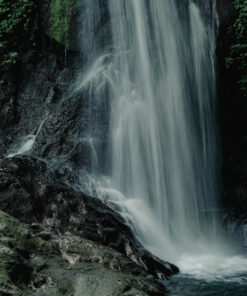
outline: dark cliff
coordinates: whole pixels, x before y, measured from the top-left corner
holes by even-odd
[[[235,67],[226,68],[226,58],[231,55],[231,47],[236,43],[233,26],[238,16],[238,11],[234,8],[233,1],[229,0],[217,0],[217,8],[219,16],[219,27],[217,43],[218,73],[219,120],[220,135],[221,139],[222,163],[222,171],[223,199],[224,205],[242,212],[246,212],[247,208],[247,123],[247,102],[245,94],[241,91],[239,81],[241,79],[239,69]]]

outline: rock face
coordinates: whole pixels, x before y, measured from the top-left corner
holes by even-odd
[[[15,296],[37,295],[50,296],[77,295],[83,296],[94,295],[111,296],[130,295],[134,296],[138,295],[142,296],[151,295],[166,295],[166,290],[162,284],[140,267],[118,252],[108,247],[103,246],[68,232],[62,235],[50,230],[45,229],[36,224],[30,226],[19,221],[0,211],[0,295]]]
[[[126,256],[132,260],[131,266],[151,275],[155,278],[159,278],[164,279],[168,276],[178,272],[178,268],[170,263],[161,261],[150,253],[143,249],[141,245],[135,240],[129,228],[121,217],[98,199],[90,197],[75,191],[57,179],[53,172],[49,170],[44,162],[27,156],[19,156],[11,158],[7,158],[0,160],[0,209],[21,220],[22,221],[30,224],[37,223],[41,225],[50,232],[58,232],[61,234],[58,238],[66,237],[66,233],[71,233],[70,237],[77,236],[77,240],[87,239],[116,250],[111,252],[120,252],[122,257]],[[82,279],[80,285],[85,285],[88,280]],[[110,282],[111,277],[109,273],[109,278],[106,274],[106,282]],[[49,234],[44,234],[44,239],[49,239]],[[99,281],[102,277],[95,274],[95,277],[99,276]],[[112,295],[110,294],[101,294],[104,295]]]
[[[223,198],[224,204],[241,212],[246,212],[247,208],[247,153],[247,135],[246,131],[247,121],[247,103],[246,99],[240,91],[240,87],[238,83],[239,75],[239,70],[232,68],[226,70],[225,58],[230,56],[231,46],[235,43],[233,33],[228,30],[234,24],[236,17],[236,11],[231,0],[217,0],[217,6],[219,17],[219,32],[217,42],[218,72],[218,83],[219,103],[218,107],[219,113],[219,125],[221,141],[222,159],[222,179],[224,195]]]
[[[29,232],[26,227],[14,219],[2,212],[0,212],[0,295],[24,295],[21,291],[23,285],[27,285],[32,271],[32,267],[26,264],[28,255],[28,249],[35,243],[35,239],[33,237],[29,236]]]

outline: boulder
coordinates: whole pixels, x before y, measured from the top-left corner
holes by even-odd
[[[72,189],[64,183],[58,180],[53,172],[47,167],[46,163],[40,160],[26,156],[17,156],[12,158],[8,158],[0,160],[0,209],[4,211],[26,223],[39,223],[47,228],[64,233],[68,231],[72,233],[110,247],[127,256],[148,272],[158,278],[165,278],[179,271],[177,267],[167,262],[164,262],[145,250],[134,237],[129,227],[121,216],[106,205],[99,199],[85,195]]]
[[[29,295],[58,296],[79,295],[77,296],[100,295],[104,296],[137,295],[143,296],[150,295],[154,295],[159,296],[168,294],[164,285],[133,262],[120,253],[110,248],[88,240],[68,232],[62,235],[48,229],[46,229],[37,224],[27,225],[1,211],[0,213],[0,294],[7,296],[25,296]]]

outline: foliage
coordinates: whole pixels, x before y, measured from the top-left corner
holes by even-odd
[[[73,6],[81,4],[81,0],[51,0],[50,9],[50,15],[49,26],[48,35],[52,38],[56,40],[58,42],[64,44],[67,48],[68,46],[68,36],[69,28],[71,17],[71,10]]]
[[[65,42],[66,44],[67,38],[67,33],[69,28],[70,14],[70,5],[69,0],[53,0],[50,7],[50,15],[51,13],[50,20],[50,25],[49,36],[53,38],[60,43]]]
[[[230,57],[225,58],[227,68],[231,67],[235,67],[240,73],[240,77],[239,81],[240,87],[242,91],[245,96],[247,95],[247,0],[234,0],[233,2],[234,6],[238,13],[237,19],[233,25],[230,29],[234,34],[235,38],[235,43],[231,46],[231,50]]]
[[[21,48],[21,44],[25,43],[28,40],[35,47],[35,32],[37,28],[37,16],[34,12],[35,6],[37,1],[33,0],[0,0],[0,46],[1,56],[0,65],[1,67],[7,64],[15,63],[20,53]]]

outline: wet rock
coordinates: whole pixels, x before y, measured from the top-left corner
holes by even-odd
[[[63,70],[63,63],[61,58],[52,53],[40,55],[36,52],[29,51],[18,64],[18,66],[12,68],[8,72],[1,75],[0,92],[0,114],[1,118],[0,129],[1,140],[0,145],[0,156],[5,155],[11,147],[18,143],[24,136],[36,134],[41,123],[48,115],[50,111],[50,107],[63,87],[61,82],[56,82],[56,79]]]
[[[221,221],[222,225],[226,232],[226,236],[228,237],[230,242],[234,242],[236,246],[247,248],[247,214],[242,212],[243,211],[230,210],[226,210],[223,214],[222,212]]]
[[[63,56],[59,55],[59,50],[55,51],[51,46],[51,52],[40,54],[30,51],[23,58],[19,65],[18,71],[22,76],[17,80],[13,72],[6,73],[0,86],[0,113],[2,120],[0,124],[0,156],[5,156],[11,153],[17,153],[19,147],[27,141],[28,137],[34,137],[35,141],[33,146],[24,153],[41,158],[45,158],[49,161],[55,161],[58,169],[62,166],[75,167],[88,167],[89,163],[91,147],[86,138],[86,131],[94,119],[86,112],[88,101],[85,94],[80,93],[74,94],[68,93],[69,86],[74,77],[75,72],[73,55],[67,62],[67,65],[64,64]]]
[[[142,295],[151,295],[162,295],[161,292],[165,293],[164,287],[152,277],[148,276],[141,268],[119,253],[110,248],[97,244],[85,239],[74,236],[70,232],[62,236],[53,236],[53,245],[57,245],[60,250],[64,262],[60,260],[50,265],[41,273],[49,278],[52,274],[52,281],[57,285],[46,285],[46,291],[52,295],[60,295],[63,289],[67,294],[72,293],[75,295],[125,295],[124,292],[128,290],[135,289]],[[59,286],[59,291],[58,290],[56,286]],[[66,265],[66,271],[64,270]]]
[[[0,211],[0,295],[26,295],[24,291],[28,284],[30,280],[33,269],[28,261],[31,249],[40,242],[40,241],[31,234],[25,224],[21,223],[15,219]],[[40,245],[37,249],[41,247]]]
[[[60,236],[56,232],[45,229],[40,226],[34,231],[31,226],[23,223],[0,211],[0,295],[16,295],[20,296],[35,295],[57,296],[70,295],[101,295],[103,296],[138,295],[142,296],[149,295],[165,296],[167,292],[164,285],[140,267],[120,253],[110,248],[88,240],[68,232]],[[43,240],[43,232],[49,232],[49,239]]]
[[[46,228],[56,230],[62,233],[69,232],[113,248],[128,256],[140,266],[151,274],[157,277],[164,278],[178,272],[178,268],[170,263],[164,262],[145,250],[135,239],[130,229],[126,224],[122,217],[107,206],[100,200],[75,191],[66,185],[57,180],[56,177],[44,162],[30,157],[23,157],[22,156],[0,160],[0,188],[1,192],[0,201],[0,209],[27,223],[42,223]],[[49,234],[42,234],[44,239],[49,239]]]

